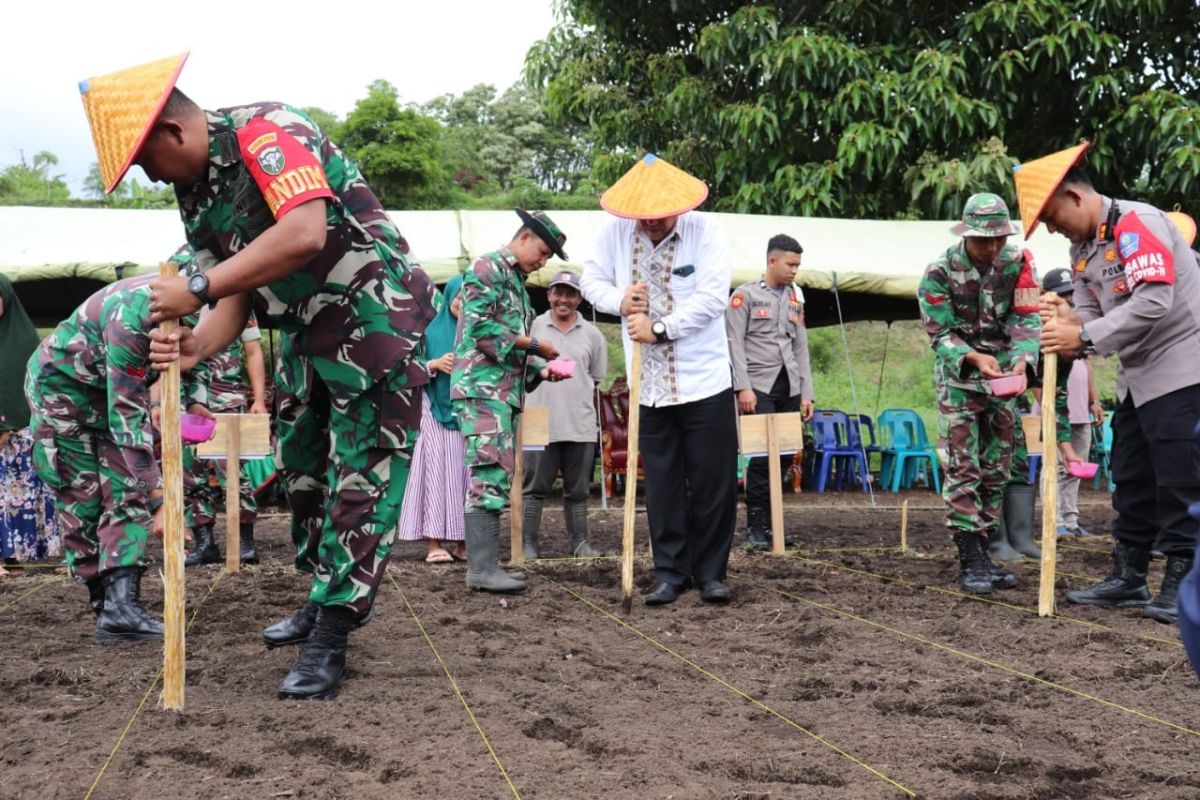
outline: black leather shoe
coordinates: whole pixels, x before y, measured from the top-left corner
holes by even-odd
[[[278,697],[282,699],[305,700],[330,700],[336,697],[345,665],[348,634],[353,624],[354,612],[344,606],[320,607],[310,635],[295,663],[278,690]]]
[[[712,603],[726,603],[730,601],[731,595],[729,588],[723,582],[715,580],[705,581],[700,584],[700,596],[702,601]]]
[[[750,529],[746,535],[744,546],[746,550],[751,552],[760,551],[766,551],[771,549],[772,543],[768,532],[760,529]]]
[[[315,622],[320,607],[310,600],[303,607],[290,617],[272,625],[262,631],[263,641],[268,648],[272,648],[304,643],[308,638]],[[375,611],[373,604],[368,610],[355,616],[352,623],[352,629],[358,629],[374,619]]]
[[[666,582],[661,582],[652,592],[645,596],[645,604],[649,606],[665,605],[675,602],[684,591],[683,585],[678,584],[674,584]]]

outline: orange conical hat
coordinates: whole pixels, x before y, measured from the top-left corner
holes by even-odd
[[[629,170],[601,196],[600,203],[605,210],[619,217],[634,219],[658,219],[679,215],[696,208],[703,203],[709,192],[705,183],[649,152]]]
[[[1038,225],[1039,218],[1047,203],[1058,187],[1068,170],[1080,160],[1090,143],[1085,141],[1078,145],[1016,166],[1014,172],[1016,191],[1025,238],[1029,238]]]
[[[1197,232],[1197,225],[1195,220],[1188,214],[1180,211],[1166,212],[1166,216],[1172,221],[1179,230],[1183,237],[1186,243],[1190,246],[1194,243]]]
[[[112,192],[136,158],[153,124],[174,87],[188,54],[183,53],[163,59],[83,81],[79,85],[85,110],[91,129],[106,194]]]

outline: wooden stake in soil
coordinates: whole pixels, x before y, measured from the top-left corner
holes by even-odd
[[[784,451],[790,453],[801,452],[803,448],[803,421],[797,412],[777,414],[749,414],[739,416],[739,443],[741,455],[748,458],[761,456],[764,452],[768,461],[770,515],[772,532],[772,554],[781,555],[785,553],[785,539],[780,458]]]
[[[909,550],[907,542],[908,512],[909,500],[905,499],[902,503],[901,508],[900,537],[900,550],[902,554],[908,554]]]
[[[629,394],[629,407],[627,425],[627,451],[622,546],[622,578],[623,610],[625,614],[631,614],[633,590],[634,531],[639,450],[639,423],[640,389],[642,366],[642,343],[633,341],[631,351]]]
[[[549,443],[549,429],[548,408],[541,406],[531,406],[524,409],[519,416],[516,438],[513,481],[510,491],[510,563],[524,564],[523,545],[523,508],[524,458],[523,453],[525,449],[544,449]]]
[[[164,525],[164,646],[163,707],[169,710],[183,710],[185,697],[185,630],[184,525],[181,422],[180,417],[180,367],[178,361],[171,363],[161,378],[161,429]],[[170,278],[179,275],[177,266],[165,261],[160,266],[160,276]],[[177,331],[178,323],[172,320],[161,323],[161,331],[168,335]]]
[[[225,473],[226,487],[225,500],[226,522],[226,570],[231,573],[236,573],[240,566],[240,424],[227,426],[226,433],[226,448]]]
[[[1041,409],[1042,425],[1042,515],[1041,566],[1038,611],[1040,617],[1054,616],[1055,612],[1055,597],[1054,593],[1056,565],[1057,477],[1056,402],[1057,354],[1052,353],[1043,355],[1043,385]]]

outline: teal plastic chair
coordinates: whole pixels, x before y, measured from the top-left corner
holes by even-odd
[[[941,482],[936,450],[930,443],[921,417],[913,409],[886,409],[879,415],[878,428],[881,446],[881,485],[894,492],[912,485],[916,467],[927,461],[931,475],[933,488],[940,493]]]

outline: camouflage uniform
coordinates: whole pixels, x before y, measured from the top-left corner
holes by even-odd
[[[254,290],[258,306],[283,332],[277,375],[279,443],[275,460],[289,497],[297,567],[314,575],[309,599],[321,606],[345,606],[364,613],[382,578],[391,548],[420,417],[419,389],[429,378],[416,359],[425,326],[433,315],[433,286],[424,272],[406,260],[407,245],[356,167],[302,111],[276,102],[207,111],[210,151],[208,181],[191,188],[175,187],[181,216],[199,267],[206,269],[240,251],[296,205],[318,198],[326,198],[327,237],[323,250],[295,273]]]
[[[33,412],[32,423],[35,439],[33,461],[40,478],[54,490],[71,575],[87,582],[114,569],[143,565],[147,536],[153,525],[147,494],[162,484],[150,421],[150,384],[155,374],[148,366],[150,276],[140,276],[113,283],[91,296],[44,340],[29,362],[24,386]],[[205,403],[204,369],[199,366],[183,384],[186,403]]]
[[[243,360],[243,344],[248,341],[260,341],[261,334],[256,318],[252,312],[241,338],[207,360],[209,380],[208,390],[209,410],[215,413],[245,414],[250,407],[247,401],[249,392]],[[217,487],[224,483],[225,461],[197,458],[195,446],[185,446],[184,451],[184,486],[188,527],[214,524],[215,519],[216,495],[224,495]],[[240,512],[239,518],[242,525],[253,525],[256,520],[256,505],[253,487],[243,469],[239,486]]]
[[[516,256],[506,247],[479,257],[464,274],[455,363],[451,379],[451,394],[455,415],[466,442],[466,461],[471,475],[465,510],[500,512],[508,502],[515,462],[517,420],[526,393],[537,386],[543,361],[513,347],[515,338],[527,335],[535,317]]]
[[[1029,375],[1037,364],[1039,329],[1037,283],[1030,263],[1017,246],[1005,245],[993,266],[980,270],[969,259],[964,241],[948,249],[926,269],[917,293],[924,326],[936,355],[935,370],[939,396],[939,434],[945,439],[949,460],[942,492],[947,503],[947,525],[952,531],[984,535],[993,530],[998,522],[1004,487],[1009,480],[1013,441],[1018,424],[1015,401],[992,395],[985,380],[963,360],[973,350],[994,356],[1006,373],[1024,361]],[[1006,208],[1003,223],[1008,225]]]
[[[1056,443],[1060,444],[1071,441],[1071,427],[1068,419],[1067,396],[1067,383],[1072,362],[1060,358],[1057,369],[1055,398],[1056,420]],[[1021,410],[1018,404],[1017,409],[1018,419],[1014,429],[1014,436],[1009,485],[1031,485],[1029,478],[1029,455],[1026,441],[1020,420]],[[1030,380],[1030,388],[1041,385],[1039,360],[1039,376]],[[1082,456],[1086,458],[1087,454],[1083,452]]]

